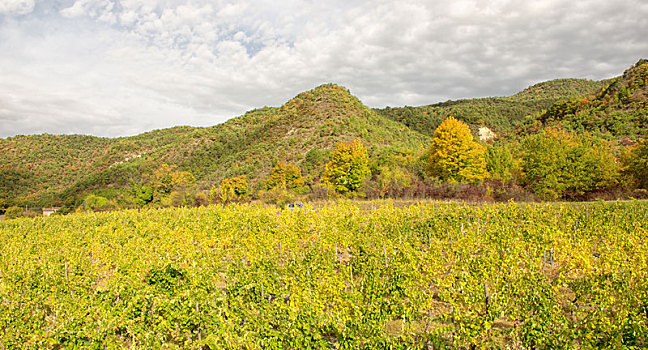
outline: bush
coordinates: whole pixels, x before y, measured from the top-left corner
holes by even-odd
[[[382,199],[387,196],[391,197],[403,191],[411,185],[411,176],[407,170],[400,167],[393,167],[383,166],[378,169],[379,171],[376,180],[378,184],[379,191],[379,195]]]
[[[194,198],[194,206],[198,207],[201,206],[206,206],[209,204],[209,200],[206,194],[202,192],[198,192]]]
[[[269,204],[274,204],[279,206],[283,208],[286,204],[291,203],[295,201],[296,195],[292,190],[288,189],[284,186],[276,186],[270,190],[264,191],[259,191],[259,197],[264,203]]]
[[[8,208],[7,208],[5,212],[5,219],[8,220],[17,218],[23,216],[23,209],[20,207],[16,206],[12,206]]]
[[[92,194],[86,196],[84,200],[82,205],[84,210],[93,211],[102,211],[106,210],[115,209],[115,204],[111,201],[104,197]]]

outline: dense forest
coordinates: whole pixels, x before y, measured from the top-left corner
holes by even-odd
[[[131,137],[109,138],[75,135],[29,135],[0,139],[0,211],[9,217],[38,214],[41,207],[63,207],[59,213],[86,210],[108,210],[139,207],[196,206],[217,202],[248,201],[256,200],[281,205],[291,202],[335,197],[362,198],[404,197],[411,198],[456,198],[470,200],[580,200],[647,197],[648,179],[648,60],[642,59],[617,78],[601,81],[562,79],[540,83],[512,96],[450,101],[427,106],[370,109],[343,87],[329,83],[300,94],[280,107],[264,107],[212,127],[177,127],[154,131]]]

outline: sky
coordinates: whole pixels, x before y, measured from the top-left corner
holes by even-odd
[[[463,98],[512,95],[535,83],[558,78],[603,79],[618,76],[641,58],[648,58],[648,0],[456,0],[448,1],[414,0],[405,1],[315,0],[234,1],[226,0],[0,0],[0,138],[21,134],[85,134],[110,137],[125,136],[178,125],[212,126],[260,107],[282,105],[297,94],[327,82],[343,85],[370,107],[422,105]]]

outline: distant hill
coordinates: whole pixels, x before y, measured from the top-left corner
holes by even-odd
[[[588,131],[603,137],[612,138],[626,137],[635,138],[648,135],[648,60],[642,59],[629,69],[625,71],[622,76],[609,80],[607,85],[592,94],[555,103],[537,118],[545,125],[552,125],[557,124],[577,132]]]
[[[163,130],[158,130],[127,138],[105,138],[77,135],[21,135],[0,140],[0,201],[17,202],[23,204],[62,204],[61,193],[85,183],[96,183],[107,185],[116,182],[122,184],[128,181],[115,181],[121,177],[140,171],[136,169],[122,173],[125,163],[137,163],[138,157],[154,150],[163,149],[194,129],[190,127],[176,127]],[[93,180],[96,178],[103,179],[103,181]]]
[[[388,118],[401,122],[415,130],[427,135],[431,135],[438,125],[448,116],[452,116],[474,126],[485,126],[500,134],[511,134],[517,126],[525,122],[527,116],[537,114],[550,107],[556,102],[588,95],[593,93],[605,85],[604,82],[579,79],[559,79],[541,83],[534,85],[515,95],[506,97],[494,97],[449,101],[431,105],[416,107],[402,107],[379,109],[375,111]]]

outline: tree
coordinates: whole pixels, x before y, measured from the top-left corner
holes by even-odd
[[[623,169],[623,174],[630,178],[634,186],[638,188],[648,189],[648,139],[644,139],[631,147],[622,157]]]
[[[224,203],[235,201],[239,201],[243,199],[248,192],[248,183],[245,175],[241,175],[235,177],[223,179],[218,187],[217,196],[220,201]],[[213,198],[216,197],[216,192],[213,188],[210,194]]]
[[[195,183],[195,178],[189,171],[179,171],[175,170],[176,166],[162,163],[160,167],[154,170],[152,174],[144,174],[146,181],[154,190],[155,194],[168,194],[175,189],[187,187]]]
[[[354,191],[361,186],[367,176],[370,174],[368,153],[360,141],[356,139],[350,143],[338,142],[331,156],[331,160],[326,164],[324,174],[323,181],[333,187],[338,193],[345,193]]]
[[[153,196],[154,190],[151,186],[136,184],[133,180],[131,183],[131,195],[133,196],[135,203],[140,206],[144,206],[153,200]]]
[[[480,182],[489,175],[486,168],[485,147],[475,141],[468,125],[451,117],[447,117],[434,132],[431,144],[427,170],[430,175],[438,178],[443,181],[456,182]]]
[[[504,182],[507,182],[511,181],[514,166],[513,157],[509,149],[505,146],[494,146],[492,145],[487,147],[486,157],[487,169],[492,179],[500,180]]]
[[[580,195],[595,190],[604,189],[615,184],[617,180],[618,167],[613,154],[611,144],[602,140],[597,140],[588,135],[578,137],[566,131],[549,128],[538,134],[529,136],[522,142],[525,152],[522,158],[522,184],[545,200],[551,200],[567,195]]]
[[[291,189],[296,189],[304,186],[304,180],[302,176],[301,171],[297,166],[291,163],[287,163],[282,161],[279,161],[272,170],[266,182],[266,189],[271,190],[277,187],[283,187]]]
[[[182,205],[190,205],[194,195],[197,190],[195,177],[189,171],[181,171],[175,170],[176,166],[163,163],[150,174],[143,175],[146,181],[146,185],[141,186],[139,189],[135,189],[135,193],[137,197],[137,202],[145,204],[152,201],[166,205],[171,205],[175,206]],[[153,193],[148,192],[150,187]],[[173,192],[173,198],[170,197]]]

